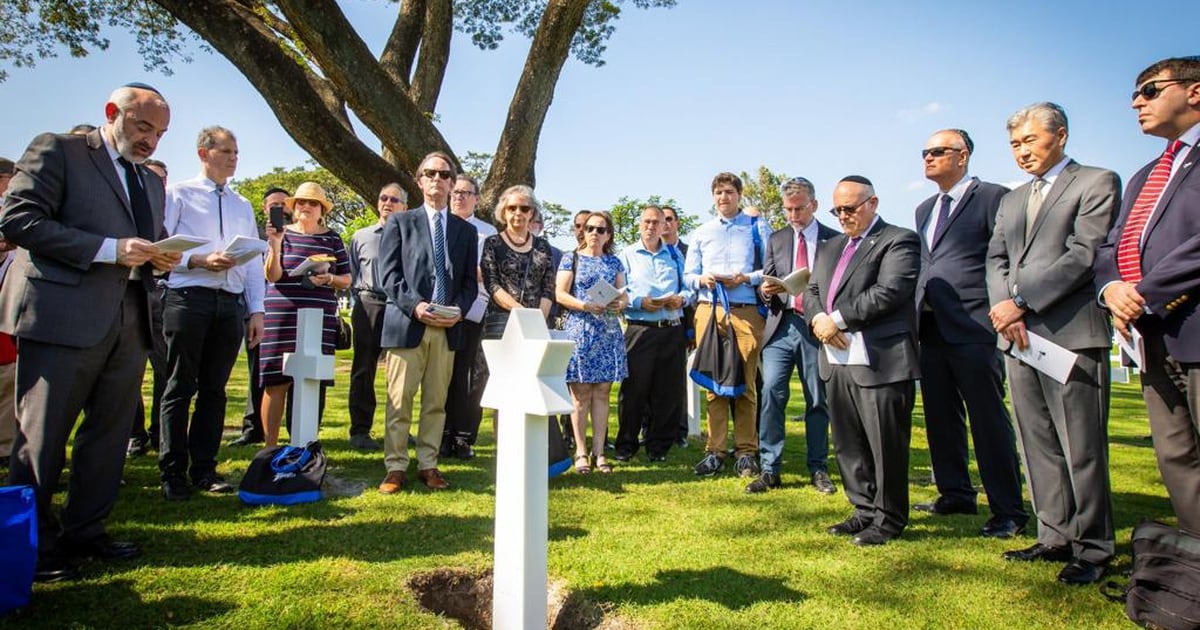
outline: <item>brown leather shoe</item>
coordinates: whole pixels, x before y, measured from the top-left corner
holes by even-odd
[[[432,468],[418,471],[418,477],[429,489],[438,490],[448,489],[450,485],[441,474],[437,468]]]
[[[406,481],[406,475],[404,471],[389,471],[382,483],[378,486],[378,491],[383,494],[394,494],[403,489]]]

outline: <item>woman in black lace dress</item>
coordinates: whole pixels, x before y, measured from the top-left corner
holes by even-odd
[[[547,316],[555,295],[555,270],[552,263],[552,253],[548,240],[534,236],[528,227],[535,214],[540,217],[541,207],[531,187],[517,184],[505,190],[501,195],[494,214],[505,227],[497,234],[489,237],[484,242],[480,264],[484,285],[490,297],[484,320],[484,339],[495,339],[501,336],[510,311],[514,308],[539,308]]]

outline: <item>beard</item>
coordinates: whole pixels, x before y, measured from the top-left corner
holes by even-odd
[[[134,150],[139,145],[127,135],[121,120],[119,119],[110,125],[115,147],[118,153],[128,161],[135,164],[142,164],[149,156],[153,152],[152,149],[146,152],[146,155],[140,155]]]

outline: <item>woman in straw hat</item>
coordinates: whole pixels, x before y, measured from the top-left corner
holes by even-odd
[[[325,312],[322,348],[324,354],[333,355],[338,326],[336,291],[348,288],[351,282],[349,259],[341,237],[323,224],[322,217],[333,208],[323,188],[315,182],[305,182],[298,187],[294,195],[286,199],[285,204],[292,212],[294,222],[281,230],[266,226],[267,239],[270,247],[265,263],[266,277],[270,283],[265,300],[265,333],[260,352],[260,379],[263,389],[262,414],[266,444],[271,447],[277,444],[286,393],[292,382],[291,377],[283,374],[283,353],[295,351],[297,315],[300,308],[320,308]],[[294,270],[309,258],[327,256],[329,261],[306,273],[293,275]],[[322,382],[321,402],[323,407],[325,389],[332,381]]]

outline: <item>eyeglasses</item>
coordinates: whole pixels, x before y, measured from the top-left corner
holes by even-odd
[[[454,176],[453,172],[449,170],[429,169],[425,169],[421,172],[423,176],[429,179],[433,179],[438,178],[446,180],[452,179]]]
[[[847,206],[833,207],[830,211],[835,217],[839,217],[844,214],[847,215],[851,215],[855,213],[867,202],[874,198],[873,196],[867,198],[853,206]]]
[[[527,214],[533,212],[533,207],[528,205],[510,205],[505,208],[510,211],[517,211],[523,214]]]
[[[600,235],[604,235],[608,233],[609,229],[605,226],[586,225],[584,228],[586,233],[595,233]]]
[[[382,203],[385,202],[390,202],[396,204],[400,204],[406,201],[396,196],[384,195],[379,195],[378,201]]]
[[[1131,94],[1131,100],[1136,100],[1138,96],[1142,96],[1146,100],[1154,100],[1163,90],[1158,84],[1168,85],[1174,83],[1180,83],[1196,81],[1199,79],[1180,78],[1176,79],[1162,79],[1147,81]]]
[[[454,196],[472,196],[478,193],[474,191],[466,190],[454,190],[450,192]]]
[[[936,158],[944,156],[948,152],[953,151],[960,152],[965,149],[950,147],[940,146],[938,147],[929,148],[921,150],[921,155],[923,159],[931,156]]]

